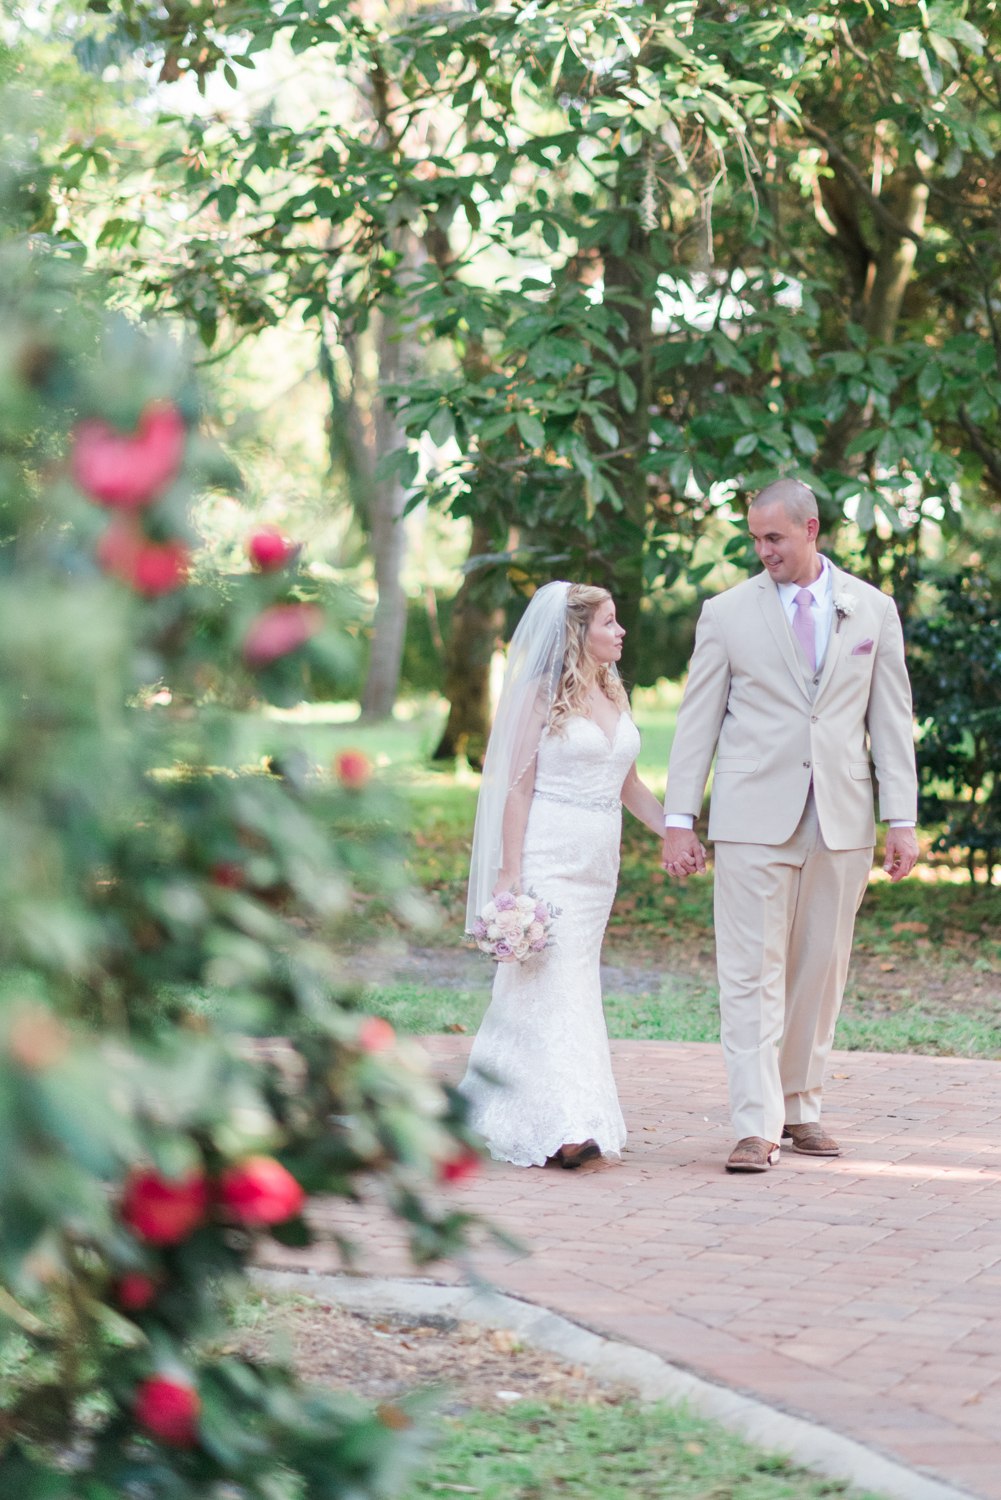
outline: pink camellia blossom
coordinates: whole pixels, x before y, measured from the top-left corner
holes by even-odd
[[[303,603],[292,603],[273,606],[263,611],[252,623],[244,639],[243,648],[244,659],[252,668],[262,668],[291,653],[303,645],[323,627],[324,613],[318,606]]]
[[[164,543],[153,542],[145,536],[140,525],[130,517],[122,516],[114,519],[98,541],[95,551],[96,558],[103,571],[121,580],[137,592],[151,598],[174,592],[186,582],[191,554],[183,543],[175,540]]]
[[[192,1447],[198,1442],[198,1420],[201,1408],[201,1399],[192,1385],[157,1375],[140,1382],[135,1392],[134,1409],[137,1421],[147,1432],[170,1446],[186,1448]]]
[[[219,1180],[219,1199],[233,1217],[245,1227],[259,1228],[285,1222],[299,1213],[305,1201],[305,1194],[301,1186],[282,1164],[269,1156],[253,1156],[226,1169]]]
[[[478,917],[474,920],[473,927],[473,935],[478,941],[486,938],[488,930],[488,926],[482,917]]]
[[[533,943],[537,941],[545,936],[545,930],[542,923],[538,921],[533,921],[528,928],[526,935],[529,941]]]
[[[532,952],[541,952],[547,947],[547,937],[544,935],[543,937],[531,943],[530,947]]]
[[[173,402],[153,401],[144,408],[134,433],[127,436],[101,419],[89,419],[77,424],[73,432],[70,466],[74,482],[90,498],[107,506],[129,510],[150,504],[167,490],[179,473],[183,460],[186,430],[180,411]]]
[[[381,1017],[370,1017],[363,1021],[358,1033],[357,1043],[361,1050],[368,1053],[377,1053],[389,1050],[396,1044],[396,1034],[391,1024]]]
[[[445,1182],[457,1182],[465,1180],[475,1175],[480,1171],[482,1163],[480,1156],[472,1147],[467,1146],[462,1149],[460,1154],[440,1164],[438,1168],[438,1179]]]
[[[498,894],[494,899],[494,904],[498,912],[502,912],[513,910],[516,904],[516,899],[513,893],[504,891]]]
[[[517,912],[512,910],[499,912],[497,919],[497,925],[503,932],[510,933],[520,928],[520,923]]]
[[[536,905],[535,910],[535,920],[540,923],[545,924],[549,917],[548,910],[543,902],[539,901]]]
[[[371,778],[373,771],[372,763],[361,750],[346,750],[339,753],[335,758],[333,765],[334,772],[341,784],[350,790],[357,791],[361,790]]]
[[[264,572],[276,571],[286,566],[296,555],[300,548],[277,528],[269,525],[258,528],[250,536],[247,543],[247,550],[250,558],[257,568]]]

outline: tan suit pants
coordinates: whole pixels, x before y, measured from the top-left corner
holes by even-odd
[[[721,1014],[721,1039],[728,1076],[731,1113],[737,1139],[754,1136],[778,1143],[784,1123],[816,1122],[820,1117],[823,1075],[843,997],[855,921],[872,863],[872,848],[831,852],[821,838],[812,789],[796,833],[782,846],[715,841],[714,907]]]

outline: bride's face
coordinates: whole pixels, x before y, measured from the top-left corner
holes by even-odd
[[[614,602],[608,601],[597,608],[588,627],[587,640],[587,652],[597,663],[607,664],[617,662],[622,655],[622,644],[626,631],[617,621]]]

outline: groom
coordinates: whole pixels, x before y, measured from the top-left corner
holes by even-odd
[[[822,1158],[841,1154],[820,1123],[823,1074],[843,996],[856,913],[866,887],[875,841],[870,750],[879,788],[881,818],[889,822],[884,868],[894,881],[908,875],[916,862],[916,781],[911,701],[899,616],[891,597],[837,569],[817,549],[819,522],[816,498],[806,485],[786,478],[763,488],[749,508],[748,526],[765,571],[704,604],[670,758],[665,810],[664,868],[675,878],[705,871],[704,849],[692,831],[716,751],[709,833],[716,846],[714,905],[723,1049],[737,1143],[726,1164],[728,1172],[762,1172],[779,1160],[779,1140],[788,1137],[793,1150]]]

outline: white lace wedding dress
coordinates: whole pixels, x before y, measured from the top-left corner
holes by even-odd
[[[628,714],[621,714],[612,744],[597,723],[579,716],[568,720],[564,736],[544,732],[539,746],[535,785],[523,847],[522,886],[561,910],[548,949],[518,964],[497,965],[491,1003],[474,1042],[461,1091],[472,1102],[471,1123],[485,1138],[493,1156],[520,1166],[541,1165],[564,1144],[594,1139],[604,1154],[619,1154],[627,1136],[612,1074],[599,977],[600,950],[617,883],[621,833],[621,786],[640,749],[640,735]]]

